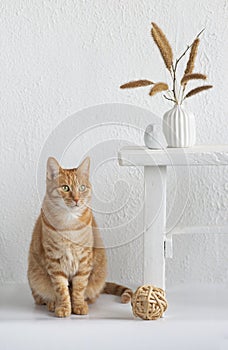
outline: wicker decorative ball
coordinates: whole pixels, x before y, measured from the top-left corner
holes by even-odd
[[[145,320],[155,320],[161,317],[166,310],[168,305],[165,296],[165,291],[160,288],[158,288],[152,285],[143,285],[136,290],[132,297],[131,303],[133,312],[134,315],[141,318]]]

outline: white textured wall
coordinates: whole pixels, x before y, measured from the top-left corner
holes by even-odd
[[[0,83],[1,122],[0,135],[0,159],[1,163],[0,182],[1,203],[0,210],[0,282],[25,281],[28,246],[34,221],[39,211],[39,200],[36,187],[36,166],[45,141],[58,124],[68,116],[86,107],[102,103],[120,102],[141,106],[160,116],[171,106],[159,96],[150,99],[145,90],[121,91],[117,87],[122,83],[135,78],[147,78],[158,81],[168,78],[157,50],[150,36],[150,22],[155,20],[164,30],[178,55],[202,28],[206,27],[200,47],[196,70],[207,73],[214,89],[188,101],[188,108],[195,113],[197,121],[197,143],[227,143],[227,99],[228,71],[227,42],[228,2],[224,0],[176,0],[140,0],[50,1],[12,1],[2,0],[0,7],[0,61],[1,66]],[[174,260],[167,260],[167,277],[169,285],[184,282],[200,281],[211,282],[228,282],[228,235],[206,235],[199,231],[197,235],[177,236],[174,241]],[[228,177],[226,168],[199,168],[190,170],[191,189],[188,202],[180,222],[182,226],[189,225],[194,226],[217,225],[228,226]],[[139,282],[142,275],[142,247],[140,238],[130,244],[109,250],[110,278],[126,282]],[[102,191],[101,180],[105,175],[105,194],[109,183],[109,170],[115,180],[119,178],[118,168],[112,162],[95,180],[94,185]],[[114,137],[121,135],[130,142],[134,134],[114,128]],[[179,192],[180,198],[175,209],[178,216],[182,209],[182,197],[185,189],[184,182]],[[127,227],[126,232],[134,236],[140,225],[140,218],[137,225]],[[141,191],[128,209],[126,216],[135,209],[135,203],[141,199]],[[171,178],[168,196],[169,200],[168,211],[171,204],[174,183]],[[125,173],[131,185],[135,186],[134,172]],[[124,188],[116,186],[116,193],[124,193]],[[138,173],[138,185],[142,187],[142,176]],[[94,151],[94,165],[100,155]],[[107,225],[109,221],[103,220],[100,216],[99,223]],[[65,162],[70,161],[66,154]],[[105,132],[99,131],[104,138]],[[81,158],[77,153],[76,161]],[[114,154],[114,147],[109,151]]]

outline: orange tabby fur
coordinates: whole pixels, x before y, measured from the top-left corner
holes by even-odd
[[[34,228],[29,253],[28,278],[34,299],[37,304],[46,304],[50,312],[54,310],[57,317],[66,317],[73,313],[83,315],[88,313],[88,302],[94,302],[101,292],[121,296],[121,301],[125,303],[130,301],[132,291],[125,287],[110,283],[105,283],[107,268],[106,252],[90,206],[91,196],[91,185],[89,181],[89,169],[90,161],[87,157],[78,168],[70,169],[62,169],[54,158],[49,158],[47,164],[47,187],[41,211]]]

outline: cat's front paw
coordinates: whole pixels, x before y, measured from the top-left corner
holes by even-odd
[[[72,312],[77,315],[87,315],[88,313],[88,304],[85,302],[81,304],[74,305],[73,308]]]
[[[55,311],[55,302],[53,301],[49,301],[47,304],[48,311],[53,312]]]
[[[55,309],[55,314],[56,316],[61,318],[65,317],[69,317],[71,314],[71,306],[69,305],[60,305],[61,306],[57,306]]]

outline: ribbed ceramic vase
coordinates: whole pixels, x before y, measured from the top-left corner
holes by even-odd
[[[195,119],[194,115],[183,107],[179,105],[175,105],[173,108],[165,113],[163,119],[163,131],[167,141],[168,147],[172,147],[176,148],[183,147],[190,147],[195,145],[196,139],[196,132]]]

